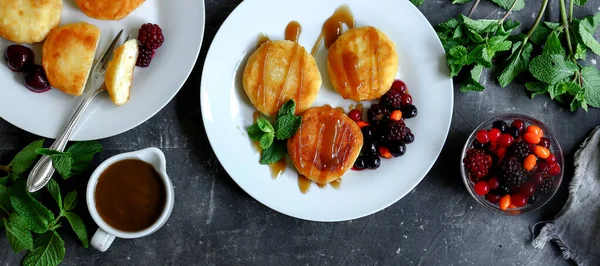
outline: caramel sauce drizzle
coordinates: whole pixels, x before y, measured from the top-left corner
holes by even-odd
[[[298,183],[300,191],[304,194],[306,194],[310,188],[312,181],[300,174],[298,174]]]
[[[314,57],[315,56],[323,40],[325,41],[325,47],[328,49],[337,39],[342,33],[344,24],[350,29],[355,28],[355,20],[353,15],[348,5],[342,5],[336,9],[333,15],[327,19],[323,25],[322,30],[320,35],[313,46],[311,53]]]
[[[257,44],[256,48],[258,49],[263,43],[269,42],[271,41],[269,37],[265,34],[264,33],[260,33],[257,38]]]
[[[290,21],[286,27],[285,32],[285,39],[291,41],[296,42],[297,44],[300,35],[301,33],[301,25],[296,21]]]

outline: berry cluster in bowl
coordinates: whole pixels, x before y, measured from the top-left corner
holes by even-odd
[[[405,123],[405,119],[413,118],[417,116],[418,111],[416,107],[412,102],[412,97],[408,91],[406,84],[400,80],[395,80],[392,85],[389,91],[380,98],[378,103],[373,104],[367,111],[367,121],[363,121],[363,115],[362,110],[354,109],[349,112],[348,116],[360,126],[363,134],[363,146],[360,154],[353,166],[353,170],[375,169],[379,168],[382,158],[388,159],[404,155],[406,151],[406,145],[414,142],[414,135]]]
[[[555,193],[562,180],[563,156],[559,145],[556,139],[543,123],[530,117],[521,115],[509,114],[494,118],[485,122],[474,131],[464,147],[461,164],[461,170],[464,182],[473,197],[484,206],[514,214],[522,213],[536,209],[544,205]]]

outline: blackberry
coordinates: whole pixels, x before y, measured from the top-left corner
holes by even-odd
[[[376,127],[381,124],[381,122],[386,120],[388,119],[391,112],[390,110],[379,104],[373,104],[367,112],[368,119],[370,124]]]
[[[480,179],[487,175],[491,166],[492,162],[491,156],[484,151],[477,149],[471,149],[467,151],[466,157],[463,160],[464,165],[471,178],[476,179],[474,180]]]
[[[526,172],[522,165],[516,157],[512,156],[507,156],[501,161],[499,166],[500,176],[502,182],[512,188],[518,188],[525,181],[527,177]]]
[[[396,141],[403,141],[406,134],[405,127],[406,127],[405,123],[401,120],[395,121],[397,120],[388,120],[387,126],[383,134],[384,138],[385,141],[389,142]]]
[[[402,93],[399,92],[395,90],[390,90],[380,98],[380,103],[389,108],[394,109],[392,110],[397,110],[401,109],[402,105]]]
[[[139,50],[138,57],[136,62],[136,66],[143,67],[148,67],[152,60],[154,56],[154,50],[153,50],[141,45],[139,45]]]
[[[530,150],[529,146],[526,142],[522,141],[518,141],[509,147],[507,154],[515,157],[520,161],[522,161],[526,156],[530,154]]]
[[[547,179],[546,179],[543,184],[538,187],[537,189],[540,193],[545,195],[551,192],[552,190],[555,179],[556,178],[552,177]]]
[[[138,41],[144,46],[148,48],[153,50],[158,48],[162,45],[164,41],[164,37],[162,33],[162,30],[157,24],[147,23],[142,25],[138,32]]]
[[[476,140],[473,143],[473,148],[480,149],[484,149],[485,145]]]

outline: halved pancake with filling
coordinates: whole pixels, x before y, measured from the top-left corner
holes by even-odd
[[[290,157],[294,165],[300,174],[317,183],[324,184],[334,181],[340,178],[347,170],[351,168],[359,154],[363,144],[363,137],[360,127],[341,110],[335,109],[328,105],[318,107],[314,107],[307,110],[302,114],[302,122],[301,126],[293,137],[288,140],[287,146]]]

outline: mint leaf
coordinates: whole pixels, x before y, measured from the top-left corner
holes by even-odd
[[[266,165],[271,164],[277,162],[283,158],[284,158],[287,152],[287,148],[286,143],[285,141],[276,141],[268,148],[262,151],[261,157],[260,164]]]
[[[410,2],[414,5],[418,7],[423,4],[424,0],[410,0]]]
[[[459,21],[455,18],[452,18],[447,21],[439,24],[435,27],[437,32],[443,32],[447,33],[455,29],[460,25]]]
[[[452,48],[451,48],[447,54],[447,63],[449,67],[450,71],[450,77],[454,77],[458,75],[460,71],[467,63],[467,53],[468,55],[467,49],[463,46],[456,46]]]
[[[473,0],[452,0],[452,4],[463,4],[471,2]]]
[[[474,30],[472,29],[467,28],[467,32],[470,40],[475,43],[483,43],[485,40],[485,38],[480,34]],[[483,34],[485,34],[484,32]]]
[[[89,242],[86,230],[85,225],[80,217],[74,213],[70,212],[66,212],[65,215],[71,227],[81,241],[84,248],[88,248]]]
[[[576,46],[576,50],[574,55],[576,60],[585,60],[587,56],[587,49],[585,45],[581,43],[577,43]]]
[[[2,212],[0,212],[0,216],[2,217],[6,217],[7,218],[12,212],[12,206],[10,201],[9,192],[6,186],[2,185],[0,185],[0,210],[2,210]]]
[[[274,132],[274,129],[270,122],[264,118],[260,117],[262,118],[258,118],[256,122],[261,131],[266,132],[264,133]]]
[[[63,260],[65,253],[64,243],[56,231],[50,231],[36,238],[34,242],[34,248],[27,254],[23,260],[23,266],[56,266]]]
[[[27,228],[36,233],[40,234],[48,231],[49,223],[54,220],[54,215],[44,206],[36,200],[26,191],[23,183],[19,183],[8,188],[9,192],[11,204],[14,210],[20,215],[27,226]]]
[[[513,20],[509,20],[511,19],[507,20],[501,25],[500,26],[501,31],[499,31],[505,35],[509,35],[510,33],[521,25],[520,22]]]
[[[530,58],[533,47],[530,43],[526,43],[522,47],[522,42],[518,42],[513,45],[513,49],[517,48],[517,52],[512,55],[509,59],[509,63],[498,78],[498,81],[501,87],[505,87],[512,82],[515,78],[528,69],[529,63]]]
[[[50,180],[46,186],[46,187],[51,195],[55,200],[57,203],[59,210],[63,210],[62,200],[60,192],[60,189],[58,184],[54,179],[50,179]]]
[[[474,20],[466,16],[462,15],[458,18],[467,28],[472,30],[478,34],[489,33],[493,32],[497,30],[499,26],[499,21],[497,20],[490,20],[484,19]]]
[[[487,68],[490,68],[492,65],[491,61],[492,59],[489,55],[489,53],[487,49],[486,44],[479,44],[468,54],[467,59],[467,64],[472,64],[476,63],[482,65]]]
[[[487,45],[488,50],[492,52],[492,54],[490,54],[490,58],[494,56],[496,52],[505,51],[506,51],[510,50],[512,46],[512,42],[505,39],[509,36],[494,36],[488,40],[488,47]]]
[[[260,138],[259,146],[260,144],[261,149],[263,149],[263,150],[268,148],[272,145],[274,138],[274,134],[273,132],[269,132],[269,133],[262,134],[264,135]]]
[[[476,91],[482,91],[486,88],[479,83],[479,81],[483,72],[484,67],[481,65],[477,65],[473,67],[473,68],[470,72],[470,76],[468,80],[464,83],[463,84],[460,89],[461,92]]]
[[[585,93],[583,90],[578,93],[575,96],[570,105],[571,109],[572,112],[577,110],[580,107],[586,111],[587,112],[588,111],[588,107],[587,102],[585,98]]]
[[[258,124],[254,123],[256,124],[252,124],[247,130],[248,135],[250,139],[258,142],[264,133],[258,126]]]
[[[551,55],[556,54],[564,56],[566,55],[566,52],[562,45],[558,35],[556,31],[552,31],[550,35],[548,37],[544,46],[542,54],[545,55]]]
[[[560,82],[550,88],[548,91],[551,99],[553,99],[561,97],[561,96],[570,92],[575,92],[571,95],[575,95],[580,89],[579,87],[580,86],[575,83],[571,82]]]
[[[95,141],[85,141],[83,142],[77,142],[71,145],[66,151],[66,152],[70,153],[75,162],[92,162],[94,155],[103,151],[103,147],[99,142]]]
[[[29,249],[33,248],[33,238],[31,233],[26,227],[24,222],[21,217],[17,214],[13,213],[9,219],[4,219],[4,225],[7,238],[10,245],[14,252],[17,253],[23,250]]]
[[[579,26],[578,31],[579,35],[581,38],[583,43],[595,53],[595,54],[600,55],[600,43],[597,42],[591,32],[590,33],[584,24],[585,23],[580,23]]]
[[[529,65],[529,69],[532,75],[539,80],[550,84],[554,84],[561,81],[566,78],[571,76],[578,70],[578,66],[571,62],[566,60],[562,55],[558,55],[541,55],[536,57],[531,61]]]
[[[75,190],[73,190],[66,195],[63,201],[64,203],[64,210],[66,211],[70,211],[74,209],[77,205],[77,191]]]
[[[34,151],[37,153],[37,154],[51,156],[56,155],[60,155],[64,153],[59,151],[58,151],[47,148],[39,148]]]
[[[588,66],[583,68],[582,68],[581,72],[582,86],[584,90],[586,102],[591,106],[596,108],[600,108],[600,72],[594,67]]]
[[[70,153],[62,153],[64,154],[60,154],[54,155],[52,157],[52,162],[54,167],[61,177],[65,180],[69,179],[73,174],[72,169],[74,162],[73,158],[71,157]]]
[[[290,115],[285,116],[277,118],[276,133],[275,137],[279,140],[287,139],[293,137],[296,132],[300,126],[302,121],[301,117]]]
[[[40,139],[31,143],[18,153],[13,159],[9,165],[11,169],[13,178],[16,178],[31,168],[35,162],[38,156],[35,149],[41,148],[44,140]]]
[[[524,8],[525,6],[524,0],[493,0],[491,1],[495,3],[499,6],[507,10],[512,6],[515,1],[517,1],[513,9],[513,11],[518,11]]]
[[[573,3],[578,6],[584,6],[587,2],[589,0],[571,0],[575,2]]]
[[[4,224],[6,236],[9,243],[14,252],[18,253],[23,250],[33,249],[33,238],[31,232],[28,230],[17,220],[19,218],[12,218],[14,217],[18,217],[18,215],[14,214],[10,216],[10,220],[4,219]]]
[[[527,91],[531,92],[531,96],[532,100],[535,96],[539,95],[542,95],[549,91],[551,87],[550,85],[539,81],[536,81],[532,82],[526,82],[525,84]]]
[[[595,33],[600,25],[600,12],[593,16],[589,16],[582,19],[579,23],[584,26],[584,27],[587,31],[591,33]]]
[[[295,114],[296,104],[294,100],[292,99],[291,99],[281,106],[278,112],[277,117],[278,118],[282,116],[291,115],[293,116]]]

